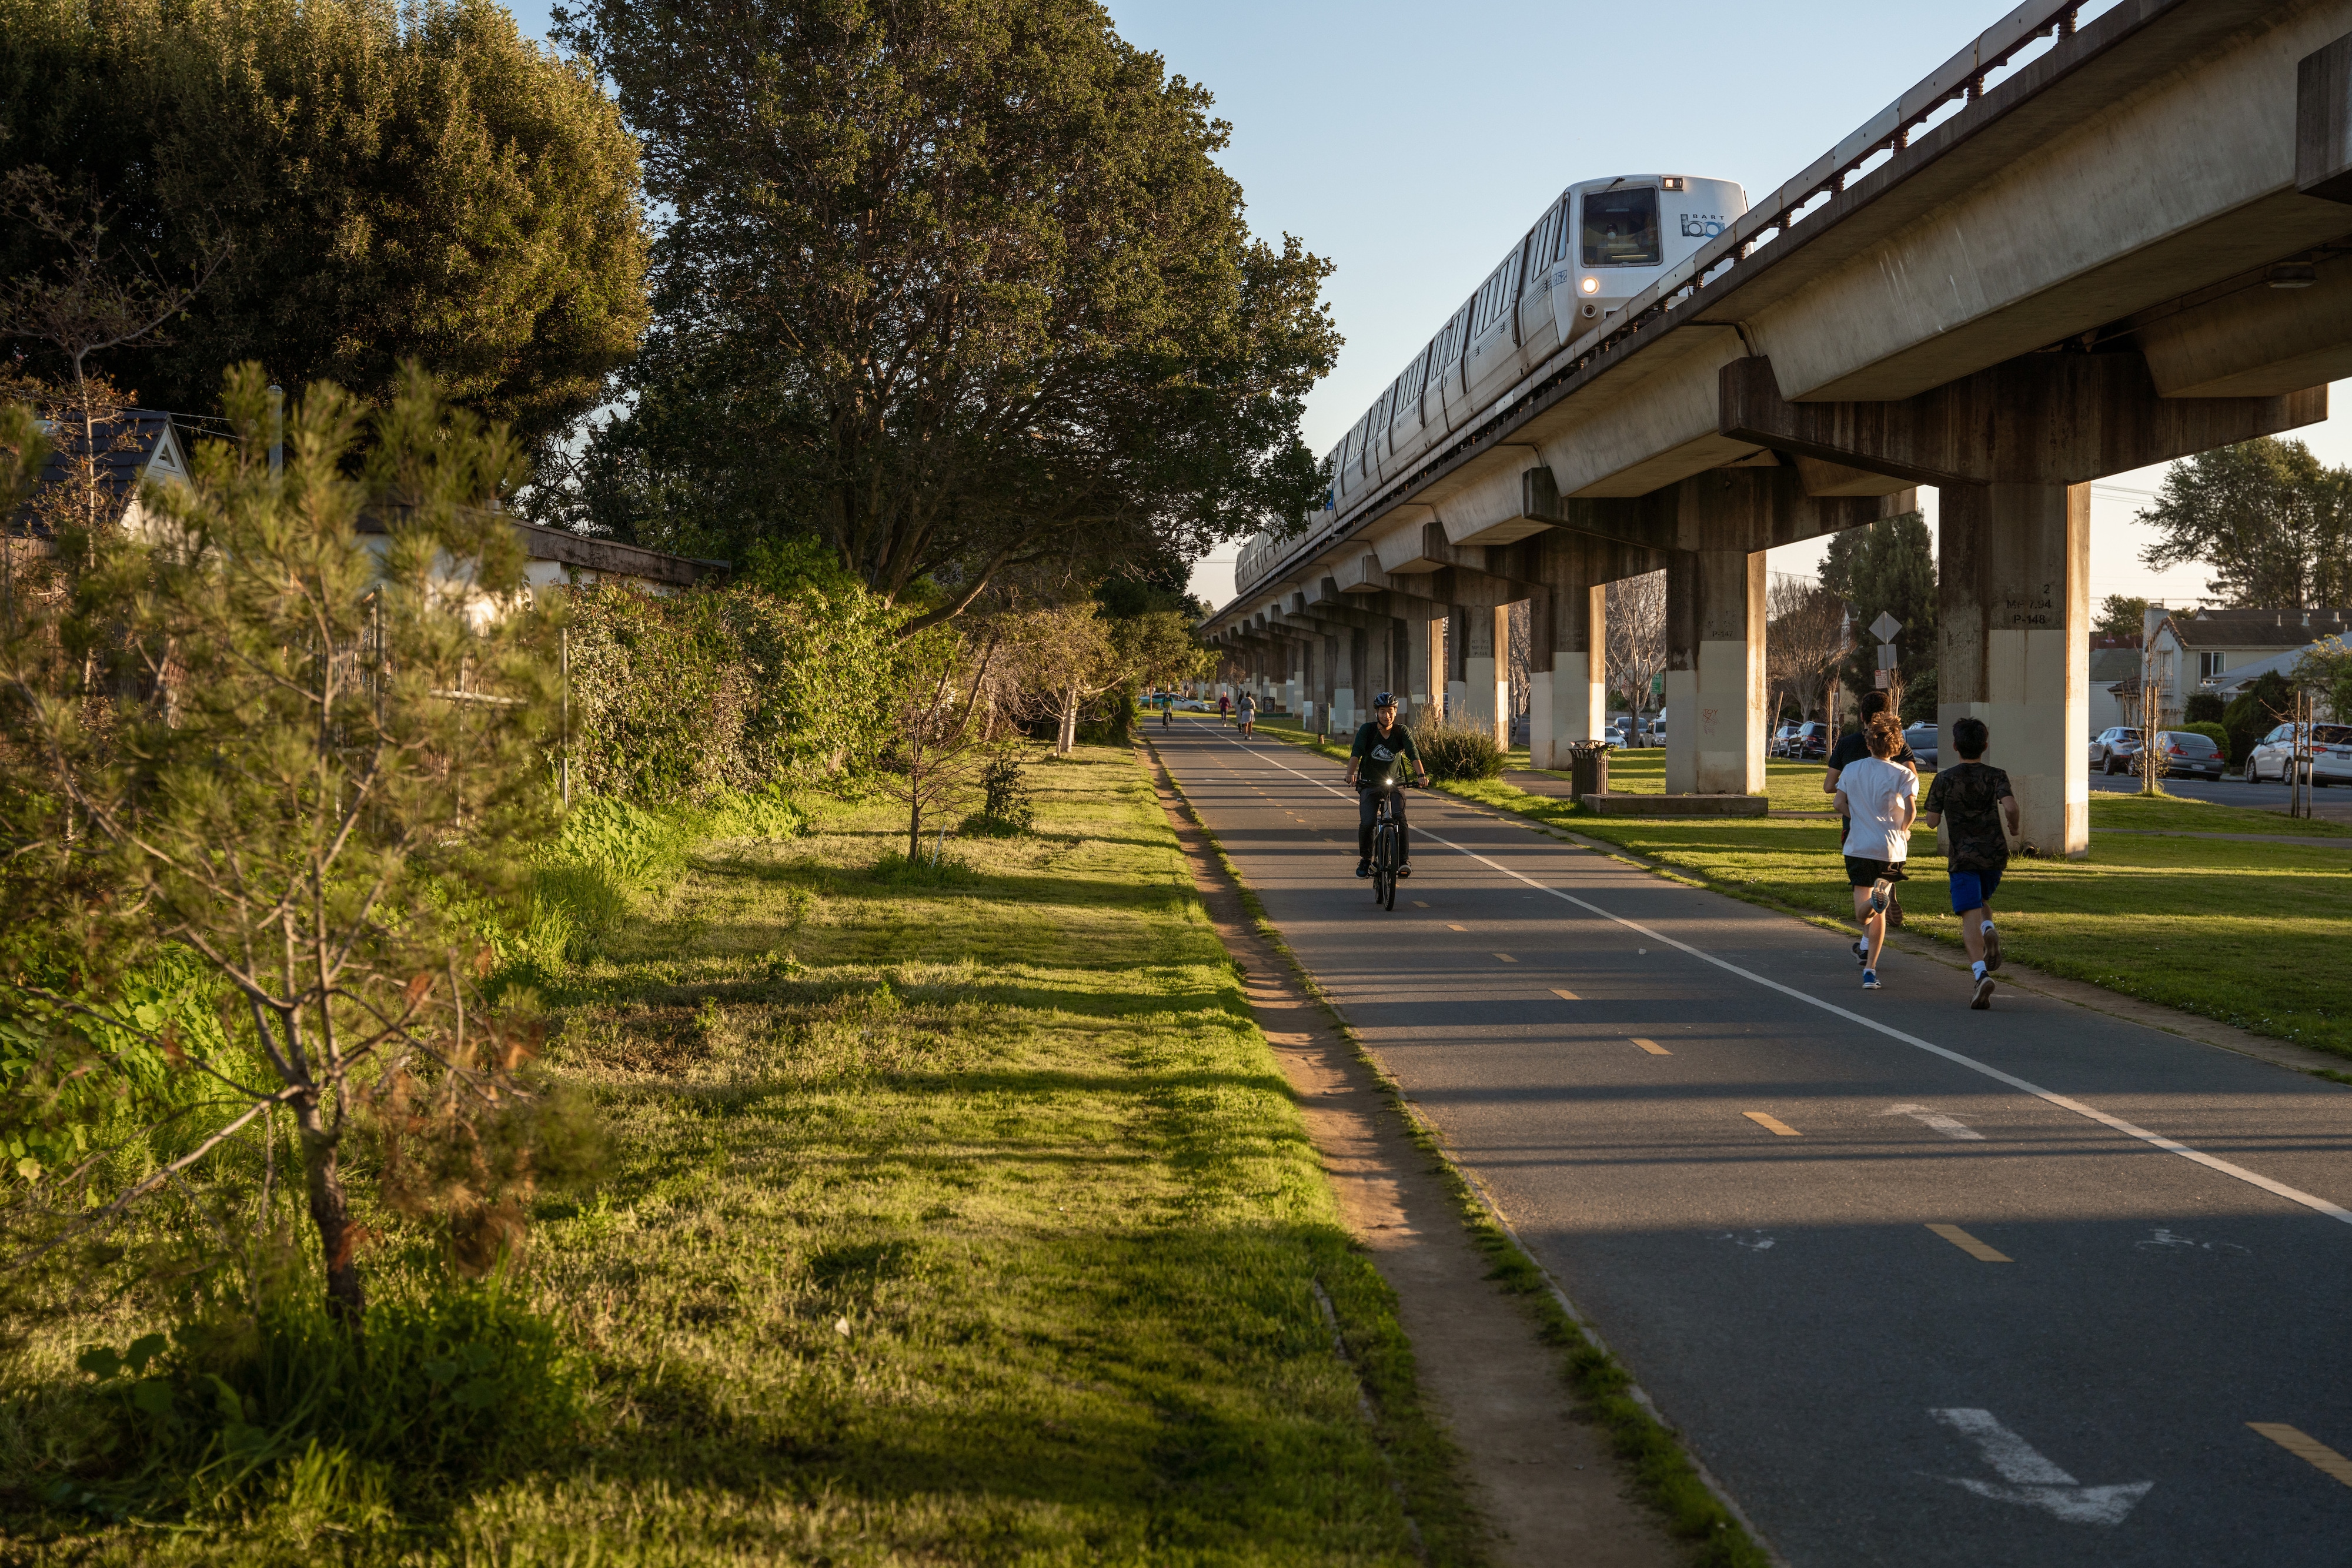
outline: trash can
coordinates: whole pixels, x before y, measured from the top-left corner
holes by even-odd
[[[1609,792],[1607,755],[1612,747],[1612,743],[1597,739],[1573,744],[1570,747],[1572,792],[1579,799],[1588,794],[1605,795]]]

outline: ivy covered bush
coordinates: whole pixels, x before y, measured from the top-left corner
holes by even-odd
[[[862,766],[884,741],[884,711],[874,696],[891,676],[900,613],[860,589],[805,587],[785,594],[745,584],[659,597],[630,587],[599,585],[576,590],[570,599],[570,741],[574,789],[649,804],[707,803],[725,792],[758,790],[799,776],[826,777]]]

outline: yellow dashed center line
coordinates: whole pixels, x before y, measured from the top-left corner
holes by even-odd
[[[1518,960],[1510,955],[1504,953],[1496,953],[1492,955],[1500,961],[1507,963],[1515,963]]]
[[[1793,1137],[1801,1135],[1798,1131],[1767,1113],[1751,1111],[1743,1113],[1746,1117],[1779,1136]]]
[[[1425,901],[1412,900],[1411,902],[1413,907],[1420,908],[1426,908],[1431,907]]]
[[[1575,993],[1567,989],[1553,987],[1553,994],[1565,1000],[1575,1001],[1581,999]]]
[[[1448,930],[1460,931],[1466,931],[1466,927],[1461,925],[1449,923],[1447,926]]]
[[[1958,1226],[1948,1224],[1929,1224],[1926,1228],[1982,1262],[2008,1263],[2014,1260]]]
[[[1672,1054],[1670,1051],[1650,1040],[1634,1036],[1631,1042],[1649,1054],[1661,1055]]]
[[[2249,1427],[2332,1478],[2352,1487],[2352,1459],[2312,1437],[2293,1426],[2281,1423],[2248,1422]]]

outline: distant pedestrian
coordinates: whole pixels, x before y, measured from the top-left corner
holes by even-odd
[[[1221,693],[1218,699],[1219,712],[1222,723],[1230,717],[1231,703],[1230,695]]]
[[[1254,734],[1254,723],[1256,712],[1257,703],[1254,694],[1245,690],[1240,696],[1237,709],[1240,729],[1243,736],[1249,737]]]
[[[1990,907],[2009,858],[2009,838],[2019,831],[2020,811],[2006,772],[1980,761],[1989,746],[1989,727],[1973,716],[1956,719],[1951,727],[1952,747],[1964,760],[1954,768],[1940,770],[1927,797],[1920,819],[1932,829],[1945,823],[1951,906],[1961,924],[1964,944],[1972,964],[1974,1009],[1988,1009],[1995,987],[1990,972],[2000,966],[2000,944]]]
[[[1916,813],[1917,775],[1893,759],[1903,740],[1895,716],[1882,711],[1870,716],[1863,732],[1869,755],[1847,764],[1840,772],[1836,791],[1840,810],[1849,823],[1843,848],[1857,919],[1865,934],[1853,948],[1863,965],[1863,988],[1879,989],[1877,967],[1883,948],[1894,883],[1907,857],[1907,831]]]
[[[1163,729],[1172,728],[1172,716],[1175,699],[1173,693],[1162,693],[1160,698],[1160,713]]]

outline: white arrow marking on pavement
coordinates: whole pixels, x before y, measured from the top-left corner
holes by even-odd
[[[1927,1106],[1913,1103],[1895,1105],[1883,1114],[1909,1116],[1935,1130],[1955,1139],[1982,1141],[1983,1134],[1970,1128],[1948,1114],[1937,1112]]]
[[[1938,1477],[1985,1499],[2040,1508],[2066,1522],[2112,1526],[2121,1522],[2153,1486],[2153,1481],[2085,1487],[1998,1421],[1990,1411],[1975,1408],[1930,1409],[1929,1416],[1976,1442],[1988,1464],[2003,1478],[2003,1484],[1966,1478]]]
[[[1533,888],[1758,985],[1905,1044],[1930,1053],[2155,1147],[2255,1186],[2343,1223],[2352,1226],[2352,1210],[2138,1126],[2073,1097],[2060,1094],[1968,1056],[1760,975],[1557,888],[1550,887],[1423,828],[1421,835]],[[1239,747],[1336,797],[1343,792],[1251,747]]]

